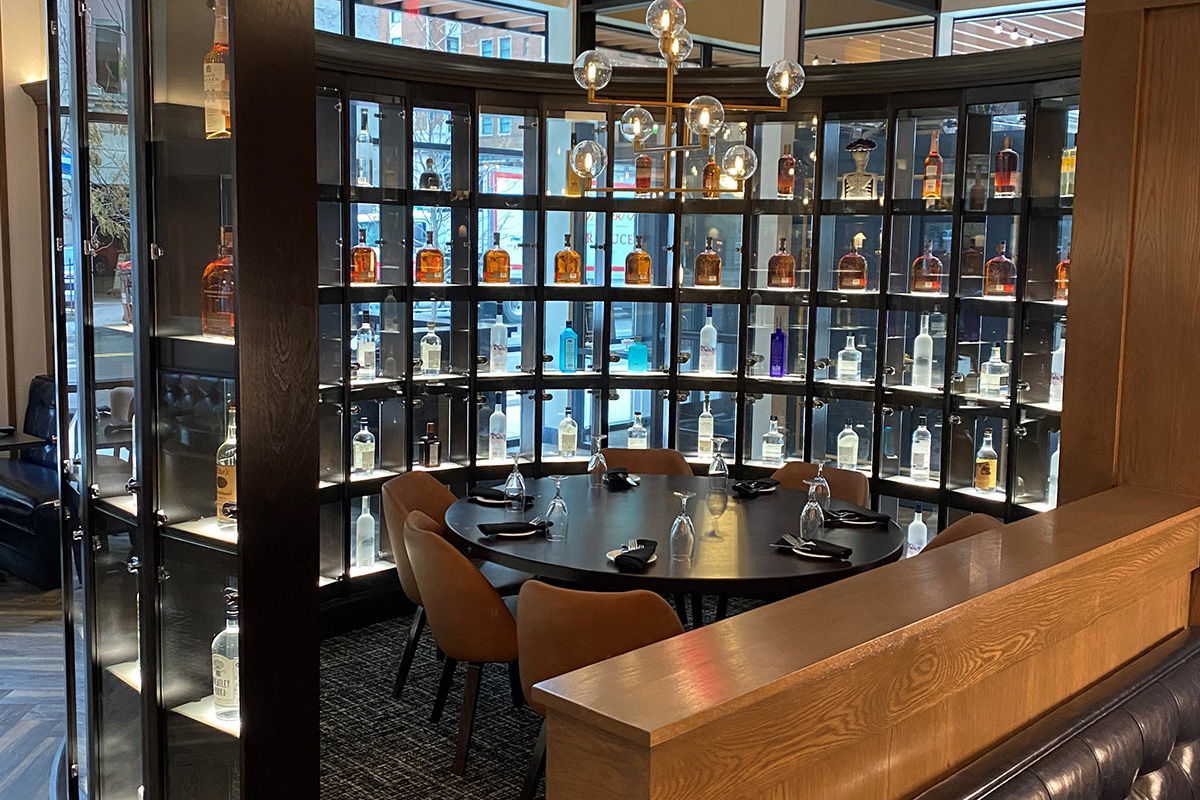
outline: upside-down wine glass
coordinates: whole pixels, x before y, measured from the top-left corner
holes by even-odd
[[[561,483],[566,477],[562,475],[550,475],[550,479],[556,482],[556,492],[544,515],[544,519],[552,524],[546,531],[546,540],[551,541],[566,541],[568,531],[568,510],[565,501],[561,496]]]
[[[725,490],[728,474],[728,468],[721,452],[722,446],[728,439],[717,437],[712,438],[713,450],[713,456],[709,466],[708,473],[710,480],[710,486],[715,489]]]
[[[519,470],[519,454],[513,454],[513,470],[509,475],[504,487],[504,493],[507,511],[517,513],[524,513],[526,502],[526,489],[524,480]]]
[[[602,443],[607,437],[601,434],[592,435],[592,450],[588,466],[589,488],[602,488],[605,475],[608,469],[606,459],[601,451]]]
[[[672,560],[679,561],[689,561],[692,557],[695,541],[695,530],[693,522],[687,512],[687,506],[688,500],[695,496],[695,493],[676,491],[672,493],[681,499],[682,507],[681,512],[674,521],[670,537],[670,547]]]
[[[823,514],[828,512],[831,494],[829,485],[823,474],[823,467],[826,461],[821,461],[817,463],[818,473],[811,481],[808,481],[809,487],[809,500],[815,501],[820,507]]]

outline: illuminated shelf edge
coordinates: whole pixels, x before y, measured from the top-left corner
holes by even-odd
[[[234,545],[238,544],[238,529],[236,525],[225,527],[219,525],[215,517],[203,517],[199,519],[177,523],[173,523],[168,527],[181,531],[228,544]]]
[[[171,709],[172,712],[201,723],[236,738],[240,737],[240,720],[222,720],[217,718],[215,703],[213,695],[209,695],[201,699]]]
[[[141,692],[141,687],[140,664],[135,661],[111,665],[105,670],[136,691]]]

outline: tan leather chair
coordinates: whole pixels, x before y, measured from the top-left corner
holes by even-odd
[[[411,512],[420,511],[431,520],[432,529],[446,536],[445,513],[457,499],[447,487],[429,473],[413,471],[392,478],[383,485],[381,492],[383,514],[400,583],[406,596],[416,607],[402,654],[392,693],[395,700],[400,698],[427,619],[418,585],[408,559],[403,537],[405,521]],[[489,562],[482,562],[476,566],[490,584],[503,596],[515,595],[522,584],[533,576]]]
[[[483,667],[490,662],[510,665],[510,684],[514,690],[514,705],[521,701],[517,669],[518,647],[515,613],[516,598],[503,599],[473,564],[441,535],[434,520],[420,511],[414,511],[407,518],[404,529],[404,540],[413,573],[419,586],[430,629],[446,657],[433,710],[433,723],[440,721],[458,662],[467,662],[467,675],[460,718],[458,739],[452,771],[461,776],[465,771]]]
[[[602,453],[609,468],[623,467],[636,474],[649,474],[689,476],[694,474],[690,466],[682,454],[675,450],[663,448],[638,449],[620,448],[602,448]]]
[[[517,626],[522,690],[533,708],[544,715],[544,709],[533,700],[532,688],[537,683],[683,633],[682,624],[668,603],[658,595],[644,590],[617,593],[587,592],[559,588],[537,581],[529,581],[520,590]],[[526,775],[523,791],[523,800],[533,800],[545,767],[546,725],[544,721]]]
[[[949,525],[933,538],[922,551],[923,552],[955,542],[985,532],[1004,527],[1004,523],[986,514],[974,513]]]
[[[829,485],[831,496],[842,501],[865,507],[869,505],[869,486],[867,476],[857,471],[826,467],[821,471]],[[806,462],[792,461],[777,469],[772,475],[783,487],[805,491],[809,488],[806,483],[817,475],[817,466]]]

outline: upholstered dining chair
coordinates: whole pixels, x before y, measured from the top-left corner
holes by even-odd
[[[831,497],[860,506],[867,506],[869,502],[869,484],[866,476],[858,471],[826,467],[821,471],[829,485]],[[792,461],[777,469],[771,477],[779,481],[782,487],[807,491],[808,487],[806,483],[817,475],[817,466],[806,462]]]
[[[930,541],[922,551],[923,552],[974,536],[981,533],[1004,527],[1004,523],[986,514],[974,513],[947,526]]]
[[[682,454],[675,450],[664,448],[636,449],[623,448],[603,448],[602,452],[609,469],[623,467],[634,473],[685,476],[691,477],[694,473]]]
[[[533,699],[532,688],[537,683],[683,633],[682,624],[668,603],[655,593],[643,590],[614,593],[580,591],[560,588],[538,581],[529,581],[520,590],[517,629],[522,689],[532,708],[544,716],[544,708]],[[523,800],[533,800],[545,769],[546,725],[544,720],[526,774],[522,796]]]
[[[430,519],[434,530],[446,535],[445,512],[457,499],[448,488],[429,473],[415,471],[402,474],[386,482],[381,489],[382,508],[392,552],[401,586],[406,596],[416,607],[402,653],[393,688],[393,698],[400,699],[427,619],[420,591],[408,559],[403,537],[405,521],[411,512],[420,511]],[[502,596],[515,595],[522,584],[533,576],[489,562],[480,562],[477,567],[484,577]]]
[[[446,657],[433,709],[433,723],[440,721],[458,663],[466,662],[467,670],[456,750],[452,770],[457,776],[465,773],[483,668],[488,663],[508,664],[514,705],[520,706],[523,702],[517,669],[518,650],[515,597],[502,598],[471,562],[441,535],[434,520],[420,511],[413,511],[404,524],[404,540],[412,570],[420,590],[430,630]]]

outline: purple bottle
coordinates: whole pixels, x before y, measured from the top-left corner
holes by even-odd
[[[775,332],[771,335],[770,356],[770,377],[784,377],[786,373],[785,367],[787,350],[787,335],[778,326]]]

